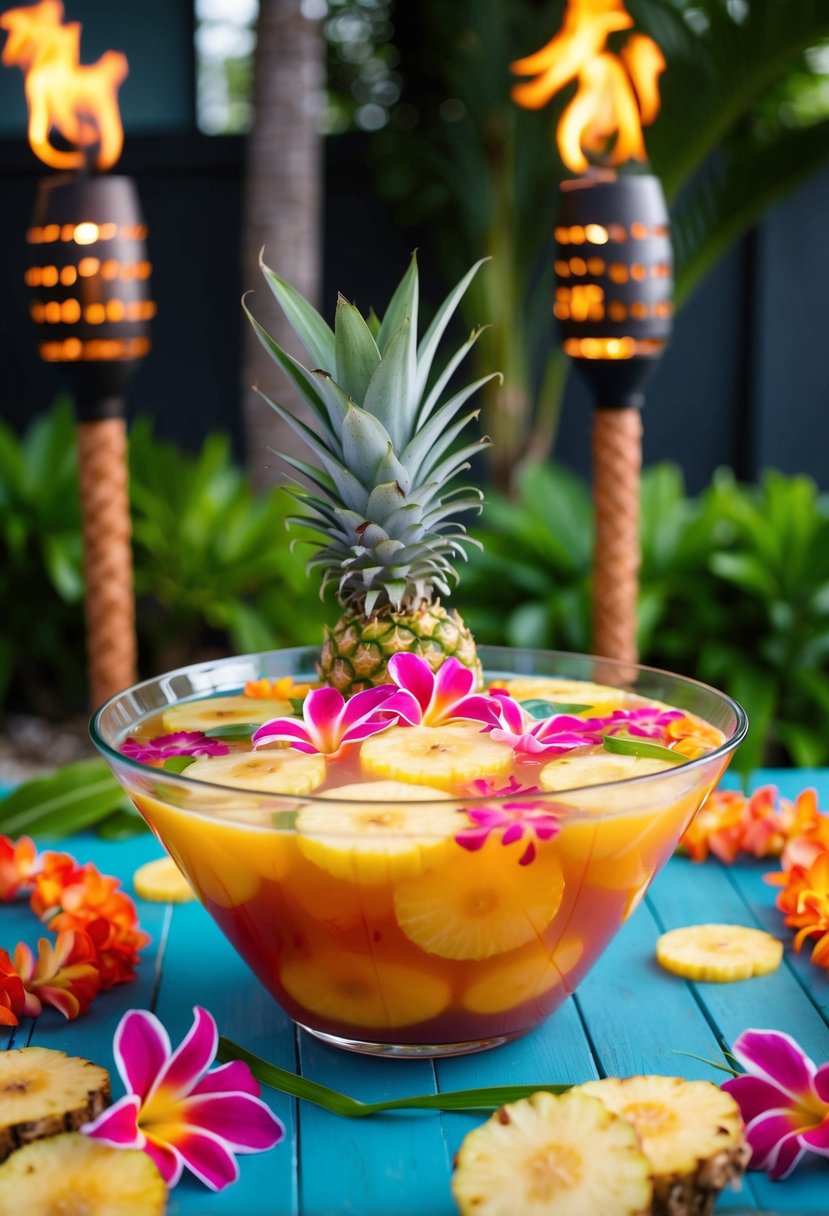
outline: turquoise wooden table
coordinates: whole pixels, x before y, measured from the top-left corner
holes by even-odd
[[[521,1041],[485,1053],[438,1062],[373,1060],[332,1049],[297,1031],[234,954],[198,904],[166,906],[138,901],[142,926],[153,936],[139,969],[139,979],[102,995],[83,1018],[69,1025],[52,1009],[5,1040],[5,1046],[36,1044],[83,1055],[112,1069],[111,1040],[117,1022],[127,1008],[149,1008],[161,1018],[176,1043],[189,1026],[196,1003],[212,1011],[221,1033],[267,1059],[365,1100],[504,1083],[578,1082],[597,1076],[652,1072],[721,1081],[722,1075],[691,1056],[716,1061],[744,1028],[774,1028],[791,1033],[816,1061],[829,1060],[829,979],[787,946],[784,966],[770,976],[732,984],[690,984],[659,970],[653,958],[657,934],[671,927],[710,921],[758,925],[790,942],[762,874],[772,868],[767,861],[726,869],[713,861],[700,866],[675,857],[654,883],[648,896],[574,996],[539,1029]],[[263,1094],[288,1128],[286,1140],[268,1153],[240,1158],[241,1180],[221,1194],[215,1194],[187,1179],[170,1194],[170,1216],[453,1216],[449,1184],[452,1157],[465,1133],[481,1118],[462,1114],[395,1114],[352,1122],[266,1090]],[[771,1183],[763,1174],[749,1174],[740,1193],[722,1195],[717,1212],[829,1214],[829,1161],[813,1158],[784,1183]],[[134,868],[161,851],[149,835],[127,843],[105,843],[90,835],[70,839],[60,846],[130,885]],[[813,783],[829,807],[829,771],[759,772],[753,785],[774,782],[786,797]],[[38,928],[27,906],[1,908],[2,945],[9,948],[20,938],[33,944]]]

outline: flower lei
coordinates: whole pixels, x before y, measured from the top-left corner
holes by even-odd
[[[703,861],[711,854],[725,864],[731,864],[742,854],[763,858],[773,856],[780,857],[780,870],[764,875],[766,883],[781,888],[775,900],[776,906],[783,913],[785,926],[797,930],[793,943],[794,951],[799,952],[808,941],[814,940],[810,961],[829,972],[829,815],[820,812],[816,791],[811,788],[801,791],[793,802],[779,797],[775,786],[763,786],[749,797],[736,791],[715,790],[681,839],[680,844],[696,863]]]
[[[0,1025],[18,1026],[20,1016],[38,1016],[46,1005],[54,1007],[71,1021],[87,1010],[99,992],[134,979],[139,952],[151,939],[140,928],[134,901],[120,889],[120,880],[101,874],[91,862],[81,866],[70,854],[49,851],[38,854],[34,842],[25,836],[15,841],[0,835],[0,902],[8,902],[29,891],[30,908],[44,925],[57,935],[53,944],[46,936],[39,939],[36,956],[28,945],[20,941],[11,953],[0,948]]]

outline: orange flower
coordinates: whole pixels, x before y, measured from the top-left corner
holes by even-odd
[[[24,1007],[26,995],[22,981],[15,968],[6,950],[0,950],[0,1025],[14,1026],[18,1025],[19,1017],[24,1011]]]
[[[816,794],[811,789],[800,794],[794,806],[788,800],[779,798],[775,786],[765,786],[756,790],[749,798],[736,791],[714,790],[679,842],[686,849],[694,861],[704,861],[710,851],[726,864],[732,864],[741,852],[760,858],[779,855],[786,845],[797,822],[810,823],[810,809],[814,804],[814,813],[829,827],[829,821],[817,812]]]
[[[703,862],[711,852],[726,864],[731,864],[739,853],[743,813],[746,800],[744,795],[737,791],[721,790],[713,790],[706,802],[696,815],[680,840],[679,847],[686,850],[694,862]]]
[[[72,1020],[87,1010],[101,987],[95,945],[86,933],[69,931],[59,933],[53,946],[46,937],[39,940],[37,961],[28,946],[21,942],[14,950],[14,964],[25,989],[24,1013],[30,1016],[40,1016],[45,1004],[58,1009],[68,1020]]]
[[[822,852],[829,851],[829,817],[819,811],[816,790],[809,788],[798,795],[793,811],[793,820],[789,833],[789,838],[783,850],[781,861],[784,871],[797,866],[809,867]]]
[[[33,879],[33,889],[30,901],[31,908],[41,920],[46,920],[60,904],[62,892],[80,870],[77,862],[68,854],[49,851],[41,855],[39,868]]]
[[[97,950],[101,990],[106,990],[114,985],[134,978],[139,951],[151,940],[140,928],[133,900],[121,889],[118,878],[102,875],[92,863],[80,866],[65,855],[52,854],[32,897],[32,906],[53,931],[82,930],[89,935]]]
[[[29,886],[37,855],[35,844],[28,836],[21,837],[16,842],[5,836],[0,836],[0,901],[12,900],[20,890]]]
[[[295,683],[291,676],[284,676],[274,680],[270,680],[264,677],[257,680],[248,681],[244,688],[244,695],[254,698],[285,700],[297,700],[305,697],[310,690],[316,686],[309,683]]]
[[[799,951],[804,941],[811,937],[829,933],[829,852],[822,852],[808,868],[796,866],[782,876],[785,886],[776,899],[776,905],[785,915],[784,923],[789,927],[799,929],[794,941],[794,950]],[[779,876],[773,875],[773,879],[777,881]]]

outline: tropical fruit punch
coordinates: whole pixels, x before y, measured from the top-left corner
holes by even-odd
[[[445,606],[467,538],[456,514],[480,507],[480,490],[453,481],[488,441],[458,438],[478,414],[463,407],[488,376],[455,390],[448,387],[479,331],[437,367],[440,342],[477,265],[449,295],[418,342],[418,275],[414,257],[381,320],[339,297],[334,330],[287,284],[263,266],[266,281],[309,353],[306,366],[285,353],[251,316],[258,335],[309,407],[311,424],[272,400],[270,404],[304,439],[314,463],[285,455],[302,513],[294,519],[315,538],[309,568],[335,589],[343,612],[315,652],[285,665],[274,655],[226,661],[188,682],[186,671],[140,686],[107,705],[93,722],[93,738],[229,939],[294,1020],[346,1046],[406,1054],[470,1050],[523,1033],[544,1018],[574,987],[636,903],[724,767],[741,731],[740,710],[719,694],[673,677],[641,682],[633,671],[564,658],[558,667],[527,652],[480,652],[459,614]]]

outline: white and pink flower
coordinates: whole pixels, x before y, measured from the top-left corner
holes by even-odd
[[[398,714],[388,708],[389,701],[398,691],[395,686],[386,684],[362,691],[345,700],[339,691],[328,686],[312,690],[305,698],[302,709],[302,721],[292,717],[282,717],[270,720],[257,729],[252,736],[252,747],[257,748],[276,742],[288,742],[292,748],[308,754],[321,754],[333,759],[340,757],[347,746],[361,741],[387,729],[398,721]]]

